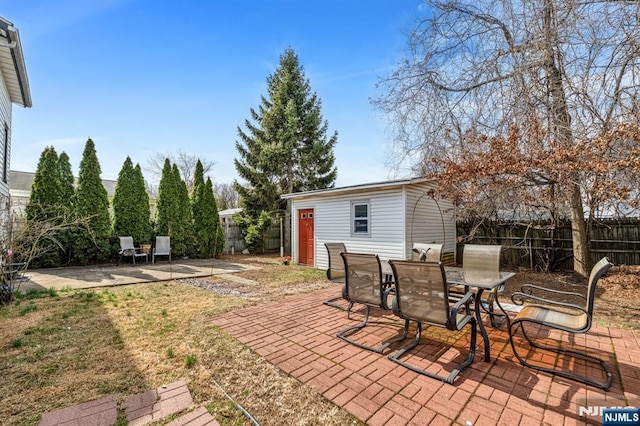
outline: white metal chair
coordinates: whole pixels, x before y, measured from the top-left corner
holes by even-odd
[[[146,263],[148,261],[148,257],[146,253],[141,252],[140,247],[135,247],[133,241],[133,237],[129,236],[125,236],[123,237],[119,237],[120,243],[120,250],[119,252],[120,256],[118,261],[118,265],[120,265],[122,258],[129,255],[132,259],[132,263],[135,265],[137,258],[144,258]]]
[[[171,257],[170,236],[157,236],[155,242],[155,246],[153,249],[152,260],[152,264],[155,264],[155,260],[156,256],[168,256],[169,260],[169,263],[171,263]]]

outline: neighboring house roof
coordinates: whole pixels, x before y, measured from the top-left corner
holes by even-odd
[[[228,209],[222,210],[218,212],[219,217],[228,217],[232,216],[237,213],[239,213],[244,209],[240,208],[232,208]]]
[[[11,102],[26,107],[31,107],[32,103],[28,79],[18,30],[14,27],[12,23],[0,17],[0,69],[4,78],[9,94]]]
[[[9,185],[12,194],[29,196],[35,177],[35,173],[10,170]],[[102,182],[107,192],[109,199],[113,198],[117,181],[103,179]]]
[[[380,189],[391,189],[398,188],[407,185],[426,182],[430,179],[422,178],[409,178],[411,179],[385,181],[333,188],[301,192],[280,195],[282,199],[289,199],[313,197],[317,196],[320,197],[352,192],[362,192]]]

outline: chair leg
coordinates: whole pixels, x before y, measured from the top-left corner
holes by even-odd
[[[352,301],[348,303],[347,307],[334,302],[341,300],[345,300],[340,296],[334,298],[324,301],[323,304],[329,306],[348,312],[352,308],[353,304]]]
[[[441,376],[409,364],[399,359],[403,356],[403,355],[418,345],[421,337],[422,326],[421,322],[417,322],[417,330],[416,335],[412,342],[407,346],[402,348],[395,353],[388,355],[389,359],[415,372],[444,382],[450,384],[452,384],[459,373],[465,368],[472,363],[475,356],[475,352],[477,336],[477,330],[475,318],[471,318],[469,322],[471,329],[471,335],[469,351],[467,358],[460,364],[454,368],[448,376]]]
[[[608,391],[612,382],[612,373],[606,364],[604,360],[595,356],[573,350],[556,347],[543,346],[534,342],[526,333],[524,327],[524,321],[517,321],[509,325],[509,336],[512,349],[515,356],[523,366],[539,371],[545,372],[599,388]],[[589,361],[591,361],[599,364],[607,379],[603,381],[598,381],[589,377],[568,371],[558,370],[554,368],[548,368],[532,364],[523,358],[517,351],[514,340],[514,336],[518,326],[519,326],[524,337],[532,347],[557,354],[566,354]]]
[[[409,323],[407,320],[400,335],[384,342],[381,346],[377,347],[378,348],[365,345],[347,337],[348,336],[364,328],[368,323],[370,311],[370,306],[365,305],[365,314],[362,322],[356,325],[348,327],[345,329],[337,333],[337,337],[349,343],[361,348],[378,353],[381,353],[391,345],[405,339],[408,332]]]

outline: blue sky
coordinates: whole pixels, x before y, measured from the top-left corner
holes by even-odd
[[[180,1],[150,0],[22,0],[3,3],[1,14],[19,29],[34,103],[29,110],[14,105],[11,166],[13,170],[35,171],[41,151],[49,145],[68,154],[75,174],[88,136],[95,141],[104,179],[115,179],[127,155],[146,172],[148,158],[155,153],[176,153],[180,150],[216,162],[211,177],[215,183],[230,183],[237,177],[233,163],[238,130],[266,93],[266,77],[276,69],[280,55],[288,45],[295,50],[314,91],[322,101],[322,115],[329,123],[329,135],[337,129],[339,136],[335,152],[339,186],[378,181],[397,177],[385,165],[391,135],[385,118],[371,106],[370,98],[376,96],[375,82],[391,72],[406,46],[404,31],[410,28],[420,0],[261,0],[247,1],[221,0]]]

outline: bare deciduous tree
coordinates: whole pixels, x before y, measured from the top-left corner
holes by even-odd
[[[395,132],[396,165],[407,160],[419,171],[439,173],[445,165],[458,162],[463,154],[488,152],[496,137],[517,142],[515,147],[504,146],[502,152],[508,154],[511,148],[523,152],[564,149],[571,153],[578,144],[603,136],[622,122],[637,124],[640,117],[638,101],[639,82],[640,34],[639,6],[637,1],[616,1],[562,2],[558,0],[443,1],[426,0],[409,38],[409,50],[393,74],[379,82],[385,92],[373,102],[390,115]],[[591,197],[593,186],[598,184],[598,177],[580,170],[564,170],[560,173],[537,173],[527,166],[522,174],[540,202],[571,219],[574,251],[574,270],[585,276],[591,267],[584,207],[590,212],[605,200]],[[486,199],[494,202],[493,208],[510,207],[522,208],[526,203],[514,199],[509,180],[505,178],[504,183],[482,188]],[[516,125],[521,135],[532,134],[536,137],[507,138],[508,129]],[[601,155],[612,154],[631,142],[621,139],[614,149]],[[492,162],[507,161],[508,155],[493,157]],[[478,164],[476,175],[467,178],[482,177],[482,164]]]
[[[214,184],[214,193],[216,198],[218,210],[222,210],[238,207],[238,192],[234,188],[233,184],[227,183],[223,183],[219,184]]]
[[[189,154],[179,148],[177,154],[165,153],[156,153],[147,159],[147,170],[151,180],[146,184],[152,194],[157,194],[157,184],[161,177],[165,159],[169,159],[172,164],[176,164],[183,180],[187,186],[189,193],[191,193],[193,186],[193,180],[197,162],[200,160],[202,164],[205,176],[207,176],[212,172],[215,162],[199,156]]]
[[[20,291],[21,281],[17,279],[15,272],[19,269],[23,274],[28,269],[30,264],[38,259],[51,253],[65,248],[64,235],[70,231],[84,230],[95,245],[95,239],[90,224],[90,218],[78,218],[71,209],[52,208],[40,210],[41,214],[37,219],[28,220],[23,216],[13,213],[10,204],[4,197],[0,197],[0,206],[6,206],[6,210],[2,211],[0,215],[0,259],[2,266],[0,273],[0,305],[11,303],[16,292]],[[20,265],[18,269],[11,265]]]

